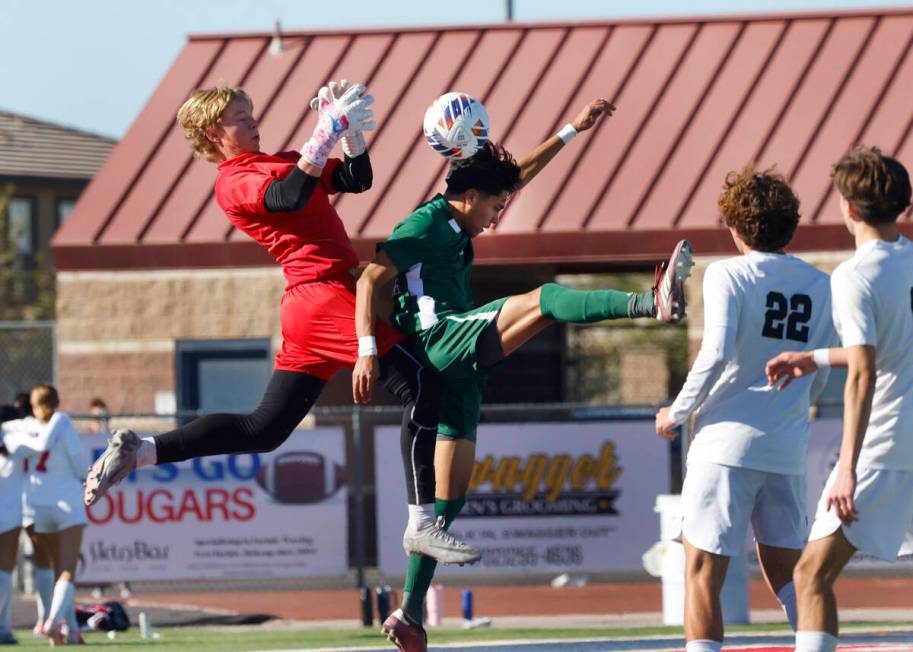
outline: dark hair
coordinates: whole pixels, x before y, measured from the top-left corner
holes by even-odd
[[[837,190],[854,208],[858,216],[865,222],[872,225],[891,223],[910,205],[911,195],[911,184],[907,171],[901,163],[892,157],[884,156],[878,148],[861,146],[854,149],[835,163],[832,170],[832,180]]]
[[[13,420],[16,420],[24,417],[24,416],[19,409],[11,405],[0,405],[0,423]]]
[[[466,159],[452,161],[446,180],[447,185],[446,194],[460,194],[472,188],[490,195],[495,195],[516,190],[520,181],[520,168],[509,151],[489,140],[476,154]]]
[[[774,167],[758,173],[749,163],[742,170],[730,172],[726,177],[723,192],[719,198],[718,204],[723,222],[729,227],[734,229],[748,246],[759,251],[778,251],[787,245],[794,235],[799,219],[799,201],[782,175]]]
[[[22,418],[30,416],[33,416],[30,400],[30,394],[26,392],[18,392],[15,396],[12,402],[12,406],[19,410]]]

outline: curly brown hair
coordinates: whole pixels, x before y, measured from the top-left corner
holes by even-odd
[[[735,230],[743,241],[754,250],[769,252],[781,250],[791,241],[799,221],[799,201],[784,178],[775,167],[759,172],[750,163],[740,170],[728,173],[718,203],[722,220],[725,225]]]
[[[865,222],[873,225],[891,223],[911,204],[911,184],[907,171],[901,163],[892,157],[883,155],[877,147],[867,147],[861,146],[854,149],[834,164],[831,175],[835,187],[846,200],[852,204],[858,216]]]

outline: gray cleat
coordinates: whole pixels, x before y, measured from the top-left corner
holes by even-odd
[[[136,469],[137,456],[141,442],[140,438],[131,430],[117,430],[108,442],[107,448],[90,468],[85,484],[84,501],[87,506],[91,506],[96,502],[113,486],[117,484]]]
[[[444,529],[444,518],[440,515],[436,521],[425,527],[417,530],[407,526],[403,538],[403,546],[406,554],[414,553],[430,557],[444,564],[471,564],[480,560],[481,554],[478,550],[457,539]]]
[[[686,304],[684,290],[684,282],[689,276],[694,265],[693,258],[693,250],[689,241],[681,240],[677,244],[667,263],[657,266],[655,273],[655,296],[656,318],[661,321],[672,324],[677,323],[686,316]]]

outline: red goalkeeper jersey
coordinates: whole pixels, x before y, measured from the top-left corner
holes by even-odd
[[[299,152],[282,152],[273,155],[258,153],[246,153],[221,163],[215,186],[216,200],[231,222],[265,248],[281,264],[289,287],[304,283],[327,279],[357,267],[359,260],[339,216],[329,202],[328,196],[336,193],[331,181],[333,171],[342,161],[332,158],[324,168],[320,180],[305,207],[298,211],[268,212],[265,207],[264,198],[268,187],[273,181],[284,179],[294,168],[300,156]]]

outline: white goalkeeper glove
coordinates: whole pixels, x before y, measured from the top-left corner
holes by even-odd
[[[374,101],[371,96],[363,96],[365,89],[364,85],[358,84],[348,88],[337,100],[327,93],[322,97],[318,96],[318,122],[312,136],[301,149],[302,159],[317,167],[324,167],[331,151],[338,139],[349,130],[361,130],[369,126],[373,127],[373,111],[368,107]]]
[[[366,144],[362,131],[373,130],[376,126],[372,110],[361,129],[356,129],[351,126],[340,138],[340,142],[345,155],[351,158],[358,156],[366,151]],[[352,86],[351,82],[344,79],[338,82],[332,81],[327,85],[321,88],[317,96],[311,100],[310,105],[313,110],[318,110],[322,103],[337,102]],[[368,100],[368,105],[373,101],[373,97],[369,95],[362,98]]]

